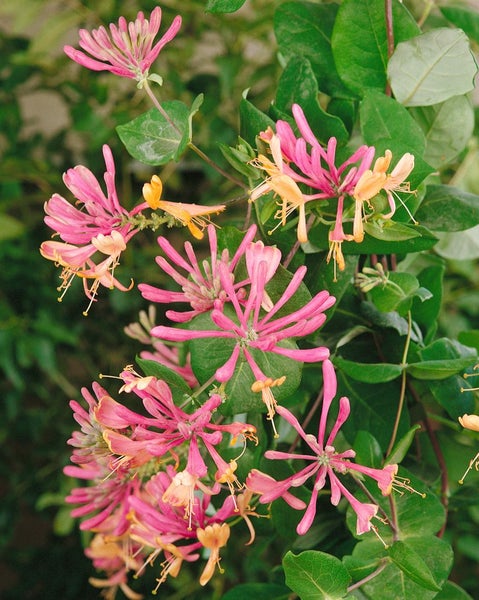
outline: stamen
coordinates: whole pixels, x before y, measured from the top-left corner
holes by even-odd
[[[410,479],[402,477],[395,475],[393,480],[392,489],[396,492],[402,496],[406,490],[408,493],[414,493],[424,498],[426,497],[426,493],[422,492],[422,493],[415,489],[410,485]]]
[[[474,467],[477,472],[479,469],[479,451],[475,456],[469,463],[469,465],[462,477],[459,479],[458,484],[463,485],[465,477],[466,477],[470,470]]]

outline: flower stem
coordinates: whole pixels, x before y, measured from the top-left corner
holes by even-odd
[[[248,189],[248,186],[243,182],[226,172],[210,158],[190,140],[188,143],[188,147],[192,150],[204,161],[223,176],[244,189]],[[143,86],[147,94],[155,107],[172,127],[173,127],[176,132],[182,135],[182,133],[159,102],[158,100],[152,91],[148,81],[145,81],[144,86]]]
[[[347,592],[351,592],[359,588],[366,583],[372,580],[384,570],[388,564],[387,560],[382,560],[375,571],[370,574],[361,580],[353,584],[347,588]]]
[[[234,183],[238,186],[246,190],[248,189],[248,186],[243,182],[231,175],[220,167],[199,148],[191,141],[188,143],[188,147],[192,150],[204,161],[210,166],[223,176],[228,179]]]
[[[410,343],[412,327],[412,322],[411,311],[408,311],[408,328],[406,340],[401,363],[402,369],[401,387],[398,408],[394,425],[386,456],[389,456],[395,443],[396,439],[401,415],[404,404],[405,398],[407,378],[406,369],[408,352]]]
[[[384,0],[385,18],[386,25],[387,45],[387,50],[388,60],[394,52],[394,36],[393,21],[392,4],[392,0]],[[391,96],[391,90],[389,82],[386,83],[385,93],[387,96]]]

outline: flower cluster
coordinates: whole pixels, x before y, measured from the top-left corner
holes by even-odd
[[[45,204],[45,222],[63,241],[47,241],[42,243],[40,250],[43,257],[58,264],[63,268],[61,276],[62,283],[58,289],[61,293],[60,301],[76,276],[82,278],[85,292],[91,303],[95,300],[99,285],[118,288],[123,291],[127,289],[113,276],[120,257],[130,239],[138,232],[138,227],[134,225],[134,217],[147,207],[147,203],[141,203],[129,211],[120,204],[115,185],[115,165],[110,146],[103,145],[103,154],[106,166],[104,177],[107,194],[103,192],[98,181],[89,169],[80,165],[68,170],[63,177],[65,185],[77,199],[77,206],[73,206],[64,198],[56,193]],[[98,253],[106,257],[96,263],[92,257]]]
[[[178,573],[182,561],[198,560],[200,548],[209,548],[211,553],[200,580],[203,586],[209,581],[219,561],[219,548],[225,545],[229,535],[228,519],[243,516],[251,527],[247,514],[253,514],[245,500],[244,485],[236,478],[237,460],[223,458],[227,435],[234,445],[238,439],[257,441],[254,426],[242,422],[220,423],[215,421],[216,410],[223,400],[217,395],[213,395],[197,409],[189,413],[176,405],[169,387],[165,382],[152,377],[141,377],[129,369],[120,374],[123,381],[121,390],[141,401],[144,413],[137,412],[116,401],[97,383],[93,384],[93,394],[86,389],[82,391],[88,410],[74,400],[70,403],[80,428],[68,441],[74,448],[71,459],[74,464],[64,468],[67,475],[88,482],[86,486],[73,489],[66,501],[76,505],[71,516],[84,518],[80,528],[97,532],[87,553],[97,561],[102,557],[108,562],[96,562],[99,567],[109,573],[108,582],[126,585],[125,575],[129,569],[139,572],[163,550],[168,565],[159,578],[160,584],[168,573]],[[148,555],[126,551],[136,547],[152,547]]]
[[[251,517],[268,516],[256,510],[279,499],[304,512],[296,531],[300,536],[308,532],[316,517],[318,495],[328,486],[334,507],[344,498],[357,515],[357,534],[371,531],[378,504],[360,501],[343,481],[343,476],[374,478],[383,496],[391,493],[398,465],[373,468],[354,462],[354,449],[336,450],[337,435],[350,413],[350,400],[341,396],[336,420],[327,434],[331,408],[338,388],[330,350],[318,334],[337,298],[315,285],[313,295],[305,285],[309,269],[302,264],[290,273],[281,265],[282,251],[257,239],[260,230],[254,223],[235,233],[223,249],[212,216],[225,212],[226,204],[207,206],[162,200],[163,183],[156,174],[142,187],[143,201],[129,210],[120,203],[115,186],[115,167],[111,149],[104,145],[106,194],[89,168],[78,166],[64,174],[64,183],[76,199],[75,206],[56,193],[45,203],[45,222],[61,239],[42,243],[41,254],[63,267],[60,300],[76,275],[82,279],[91,308],[100,285],[127,290],[114,276],[122,252],[140,230],[178,222],[208,247],[196,250],[188,240],[179,251],[165,235],[158,237],[161,284],[140,283],[139,292],[153,305],[124,331],[147,347],[140,356],[153,364],[140,375],[127,366],[121,374],[120,402],[97,383],[81,391],[87,407],[73,400],[70,405],[80,429],[67,441],[73,448],[71,463],[63,472],[85,483],[73,489],[65,501],[75,506],[71,515],[82,518],[81,528],[95,533],[86,553],[107,578],[90,580],[113,599],[118,588],[131,600],[142,597],[128,586],[128,573],[140,575],[162,555],[155,591],[169,577],[177,577],[184,563],[197,563],[206,558],[198,582],[205,586],[221,566],[220,553],[230,539],[233,526],[246,525],[250,545],[256,539]],[[331,137],[325,148],[316,138],[300,105],[291,108],[299,137],[288,122],[279,120],[259,136],[269,149],[272,159],[260,153],[251,163],[266,176],[244,199],[253,202],[271,191],[280,199],[275,217],[283,227],[292,213],[298,211],[297,240],[304,244],[316,218],[314,202],[333,200],[336,218],[329,234],[329,256],[341,270],[346,266],[340,244],[347,239],[362,242],[372,198],[385,191],[391,209],[380,218],[389,220],[395,212],[394,192],[410,192],[407,179],[414,166],[414,157],[407,152],[389,173],[393,154],[388,150],[373,163],[376,148],[363,145],[338,167],[336,163],[337,140]],[[67,46],[64,51],[81,66],[133,79],[151,96],[148,80],[162,80],[148,71],[164,46],[176,36],[182,21],[178,15],[160,40],[154,44],[161,22],[161,9],[156,7],[147,20],[141,11],[133,23],[122,18],[108,29],[80,30],[80,50]],[[295,392],[304,363],[321,372],[323,389],[317,436],[307,432],[300,421],[301,403],[282,406],[278,389]],[[239,465],[251,441],[258,446],[257,428],[248,422],[254,412],[265,413],[274,430],[274,445],[240,470]],[[262,458],[289,461],[297,470],[282,481],[257,468]],[[207,355],[195,358],[213,366],[208,378],[193,360],[194,347],[203,348],[213,339],[221,350],[219,361]],[[295,433],[302,447],[298,453],[284,450],[283,439],[274,425],[275,414],[280,433]],[[354,203],[353,233],[344,233],[346,198]],[[290,491],[311,482],[311,495],[307,504]],[[156,319],[156,304],[166,305],[165,321]],[[246,395],[258,400],[260,408],[253,411]],[[163,211],[164,217],[144,215],[145,211]],[[296,384],[289,382],[293,370],[298,373]]]
[[[339,166],[336,166],[337,139],[332,136],[325,149],[314,134],[301,107],[296,103],[292,107],[293,118],[302,137],[296,137],[290,124],[282,120],[276,121],[276,133],[270,127],[259,136],[269,145],[273,161],[261,154],[253,163],[268,175],[265,181],[255,188],[250,195],[250,200],[255,202],[261,195],[271,192],[280,197],[280,207],[275,216],[284,226],[288,216],[297,209],[299,218],[297,230],[298,241],[304,244],[308,239],[305,204],[312,201],[337,199],[337,204],[335,224],[329,235],[330,248],[328,262],[332,257],[340,270],[344,270],[345,263],[341,247],[343,240],[361,242],[364,236],[363,223],[365,202],[370,204],[370,200],[382,190],[386,191],[391,211],[381,218],[389,220],[395,213],[394,191],[410,192],[409,184],[404,182],[414,168],[414,156],[406,152],[389,175],[387,171],[392,159],[392,154],[388,149],[384,156],[376,160],[373,171],[370,167],[375,154],[375,147],[363,145]],[[355,205],[353,234],[346,234],[343,229],[344,201],[347,196],[353,197]],[[298,183],[316,191],[308,194],[302,192]]]
[[[343,496],[357,514],[357,533],[361,534],[371,530],[371,519],[377,514],[378,508],[376,504],[360,502],[344,485],[336,474],[365,475],[376,480],[383,495],[389,495],[392,490],[394,478],[398,468],[396,464],[379,469],[364,466],[351,461],[356,455],[353,449],[338,452],[333,445],[335,439],[341,427],[348,418],[350,411],[350,402],[345,396],[339,399],[339,408],[335,423],[326,438],[326,425],[332,402],[336,395],[337,389],[336,378],[333,365],[329,360],[325,360],[322,367],[323,373],[323,399],[317,437],[305,432],[298,420],[290,410],[278,405],[277,412],[297,433],[311,452],[310,454],[268,450],[265,454],[266,458],[280,460],[301,460],[306,462],[306,466],[286,479],[278,481],[258,470],[253,470],[248,477],[247,484],[249,489],[261,495],[260,503],[269,503],[281,497],[293,507],[299,509],[306,508],[304,515],[297,527],[297,533],[303,535],[310,529],[316,515],[316,505],[319,492],[324,488],[329,478],[331,492],[331,503],[336,506]],[[314,479],[311,497],[308,506],[298,499],[293,500],[289,491],[292,488],[301,486],[310,478]]]

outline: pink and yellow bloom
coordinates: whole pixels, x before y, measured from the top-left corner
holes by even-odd
[[[303,517],[297,527],[298,534],[303,535],[310,529],[315,517],[318,494],[324,487],[328,478],[331,488],[331,503],[336,506],[343,496],[349,502],[357,517],[357,533],[361,534],[370,530],[372,517],[376,515],[378,508],[376,504],[360,502],[343,484],[337,474],[358,473],[375,479],[383,495],[390,495],[398,465],[390,465],[380,469],[365,467],[351,461],[356,453],[351,449],[341,452],[336,451],[333,445],[335,439],[341,427],[348,417],[350,410],[349,400],[344,397],[340,398],[338,416],[328,436],[326,438],[326,425],[331,404],[336,394],[336,378],[333,365],[328,359],[323,364],[323,400],[317,438],[305,432],[296,417],[285,407],[277,406],[277,413],[286,420],[299,435],[312,453],[295,453],[272,450],[265,452],[265,458],[284,460],[301,460],[307,463],[306,467],[284,480],[278,481],[258,471],[253,471],[247,478],[247,488],[260,495],[260,503],[269,503],[277,498],[282,497],[293,506],[288,489],[301,486],[312,477],[314,481],[310,500]]]
[[[172,202],[161,199],[162,189],[163,188],[161,180],[157,175],[153,175],[151,182],[143,185],[143,195],[149,207],[155,210],[160,209],[172,217],[182,225],[187,227],[191,234],[197,239],[202,239],[204,236],[203,231],[211,222],[209,217],[213,214],[218,214],[226,209],[226,205],[204,206],[191,203]]]
[[[382,217],[388,219],[394,215],[396,207],[393,192],[397,191],[411,193],[410,184],[405,181],[412,171],[414,167],[414,156],[409,153],[405,153],[400,159],[390,174],[387,173],[392,159],[392,154],[390,150],[385,150],[385,156],[377,159],[372,170],[368,169],[364,171],[357,182],[353,191],[353,195],[355,200],[355,212],[353,232],[354,241],[361,242],[364,236],[362,224],[363,218],[363,203],[368,202],[382,190],[386,191],[387,196],[390,208],[390,212]]]
[[[165,315],[172,321],[182,323],[187,322],[197,315],[212,309],[216,300],[227,301],[227,296],[222,286],[219,271],[220,264],[225,264],[231,277],[239,261],[244,255],[246,250],[256,233],[257,228],[254,224],[249,228],[234,255],[230,258],[228,251],[219,252],[216,232],[213,225],[209,225],[207,230],[209,243],[210,255],[209,261],[205,259],[200,262],[197,258],[191,243],[187,241],[184,245],[185,257],[178,253],[165,237],[158,237],[158,243],[166,257],[158,256],[155,261],[165,274],[172,279],[181,287],[181,291],[173,291],[159,288],[143,283],[138,286],[144,298],[152,302],[169,304],[178,303],[188,303],[192,310],[181,312],[169,309]],[[240,282],[234,286],[238,291],[244,283]]]
[[[287,286],[281,298],[271,306],[269,311],[262,315],[262,309],[265,297],[265,285],[272,274],[268,260],[263,256],[259,259],[251,259],[249,277],[251,282],[248,296],[240,301],[229,271],[225,264],[219,264],[219,276],[222,287],[235,312],[235,319],[229,317],[224,311],[224,303],[215,300],[210,319],[217,328],[208,330],[182,329],[166,326],[154,327],[151,334],[165,340],[181,342],[201,338],[223,338],[233,340],[234,344],[230,358],[216,370],[215,377],[219,382],[227,382],[232,377],[238,360],[241,355],[246,359],[256,379],[267,380],[268,376],[261,371],[249,349],[255,349],[265,352],[271,352],[301,362],[319,362],[330,356],[326,347],[306,349],[291,348],[280,344],[284,340],[306,336],[320,328],[327,318],[324,312],[334,304],[335,298],[326,291],[319,292],[301,308],[287,315],[275,318],[280,310],[297,291],[306,273],[306,267],[300,267]],[[251,244],[245,254],[259,252],[263,255],[263,247]]]
[[[154,46],[154,40],[160,28],[162,12],[160,7],[156,7],[152,12],[149,20],[145,18],[143,12],[139,12],[135,21],[127,22],[124,17],[120,17],[118,25],[110,24],[109,31],[103,26],[90,32],[82,28],[79,32],[80,40],[79,45],[85,52],[76,49],[71,46],[65,46],[64,51],[72,60],[93,71],[108,71],[119,76],[136,79],[140,84],[148,78],[150,68],[165,45],[175,37],[181,26],[181,16],[176,16],[168,29]]]

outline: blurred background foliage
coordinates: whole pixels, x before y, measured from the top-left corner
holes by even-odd
[[[133,20],[139,10],[149,13],[157,3],[149,0],[2,0],[0,7],[0,239],[0,392],[1,402],[0,441],[3,455],[0,464],[0,596],[6,600],[55,598],[65,600],[97,598],[99,593],[88,585],[91,563],[82,556],[80,535],[62,502],[70,483],[63,477],[61,468],[68,463],[69,451],[66,442],[74,426],[67,400],[80,397],[80,388],[98,377],[98,370],[115,375],[139,351],[137,344],[122,334],[122,330],[145,305],[139,294],[102,293],[93,317],[82,318],[85,300],[78,286],[71,290],[61,306],[56,303],[57,272],[39,256],[38,245],[51,234],[43,222],[43,203],[55,192],[68,195],[60,177],[70,166],[85,164],[101,179],[104,168],[100,147],[106,142],[112,147],[117,167],[117,186],[125,204],[134,203],[152,172],[129,157],[115,134],[115,127],[149,108],[144,96],[130,81],[104,73],[91,73],[68,60],[61,50],[66,43],[77,45],[79,27],[93,28],[117,20],[120,15]],[[205,0],[165,0],[161,3],[165,25],[180,11],[184,23],[171,51],[160,54],[156,69],[163,77],[162,100],[179,99],[190,105],[198,93],[205,93],[205,103],[194,121],[194,142],[224,166],[218,143],[235,145],[238,133],[238,106],[243,90],[249,89],[248,99],[265,111],[273,97],[281,66],[271,25],[277,1],[249,0],[239,12],[231,15],[205,14]],[[446,261],[444,309],[439,318],[439,332],[448,337],[463,336],[459,340],[479,349],[479,237],[477,229],[465,233],[445,235],[438,249]],[[169,164],[159,173],[166,186],[166,199],[216,203],[235,196],[235,189],[190,153],[178,164]],[[462,585],[478,598],[478,537],[469,531],[471,519],[478,524],[479,514],[463,516],[458,495],[452,517],[458,537],[456,567]],[[147,234],[135,237],[143,252],[126,251],[118,276],[125,283],[133,272],[137,282],[160,283],[153,258],[158,252]],[[475,135],[455,164],[451,164],[446,174],[451,184],[479,195],[479,148],[477,98]],[[254,552],[244,565],[254,579],[262,579]],[[409,3],[410,10],[419,18],[426,3]],[[427,18],[440,19],[440,12],[433,7]],[[479,36],[468,33],[477,44]]]

